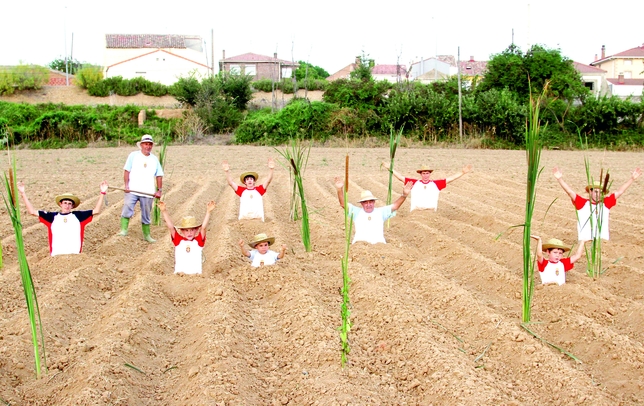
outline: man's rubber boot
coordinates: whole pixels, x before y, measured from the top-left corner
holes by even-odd
[[[121,236],[126,236],[128,233],[129,218],[121,217],[121,230],[118,235]]]
[[[150,243],[153,243],[157,241],[150,236],[150,225],[148,224],[142,224],[142,227],[144,240]]]

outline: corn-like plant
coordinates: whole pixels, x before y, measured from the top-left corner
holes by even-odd
[[[605,210],[604,199],[611,185],[609,172],[607,169],[604,177],[604,168],[600,169],[599,184],[602,185],[600,192],[598,201],[593,204],[592,190],[589,193],[590,217],[585,221],[589,222],[591,233],[591,243],[589,248],[586,248],[586,258],[587,262],[586,271],[587,275],[595,279],[599,278],[605,271],[602,267],[602,254],[601,250],[602,242],[602,234],[604,210]],[[591,174],[590,159],[586,155],[584,159],[586,174],[588,185],[594,185],[594,179]],[[581,146],[587,150],[587,142]]]
[[[344,206],[345,242],[345,253],[341,260],[343,283],[341,291],[342,298],[340,335],[341,345],[341,364],[343,368],[347,361],[347,357],[350,351],[350,348],[348,335],[351,329],[350,312],[350,300],[349,296],[350,280],[348,270],[348,262],[351,239],[353,220],[349,213],[347,201],[349,157],[347,154],[345,164],[345,183],[343,192],[345,205]]]
[[[15,158],[12,158],[8,175],[4,172],[4,179],[6,195],[3,193],[3,199],[14,228],[16,241],[17,255],[23,288],[25,296],[30,323],[34,356],[36,377],[39,379],[41,375],[41,361],[40,346],[42,349],[42,359],[45,372],[47,371],[47,367],[43,329],[35,289],[26,256],[23,238],[23,229],[21,221],[19,202],[16,196],[17,184],[14,174],[16,173],[16,165]]]
[[[391,204],[392,196],[392,186],[393,178],[394,162],[395,158],[396,150],[400,142],[400,138],[402,134],[402,129],[396,134],[394,131],[393,127],[390,128],[389,147],[390,156],[389,177],[387,199],[386,203],[389,205]],[[387,219],[387,226],[389,227],[390,222]]]
[[[311,143],[306,144],[298,138],[290,140],[289,144],[282,149],[275,148],[278,153],[287,161],[286,165],[289,169],[293,186],[293,190],[291,198],[291,219],[295,221],[298,220],[298,206],[301,211],[301,236],[306,252],[311,252],[311,246],[309,220],[308,211],[306,203],[302,176],[307,165],[311,147]]]
[[[160,209],[158,206],[158,199],[154,199],[152,214],[152,218],[151,221],[153,225],[158,226],[161,220],[161,214]],[[165,137],[159,155],[159,162],[163,170],[166,161],[167,143],[167,137]]]
[[[542,95],[535,100],[531,96],[527,124],[526,122],[525,138],[527,165],[527,173],[526,206],[523,239],[523,279],[522,302],[522,322],[526,323],[530,322],[531,316],[531,305],[534,288],[534,267],[535,261],[531,254],[531,225],[536,198],[536,187],[537,181],[543,168],[539,168],[542,148],[542,143],[540,135],[540,126],[539,117],[541,100],[546,91],[547,83],[545,84]]]

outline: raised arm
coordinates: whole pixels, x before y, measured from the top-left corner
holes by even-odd
[[[267,189],[271,181],[272,181],[274,169],[275,167],[275,163],[273,158],[269,158],[268,161],[268,165],[269,171],[268,175],[262,184],[265,190],[266,189]]]
[[[251,254],[250,253],[246,248],[243,240],[240,239],[238,243],[239,246],[242,254],[247,257],[250,257]]]
[[[542,241],[540,236],[532,235],[531,234],[531,238],[536,240],[537,242],[536,252],[537,262],[542,262],[544,257],[543,252]]]
[[[558,181],[561,186],[568,195],[573,202],[574,202],[575,198],[577,194],[572,189],[563,179],[563,175],[561,171],[558,167],[554,167],[553,170],[553,174],[554,176]]]
[[[396,171],[390,169],[390,164],[384,161],[380,164],[387,169],[399,180],[403,182],[404,182],[405,178],[403,175]]]
[[[207,203],[207,210],[203,221],[200,229],[200,233],[202,237],[203,238],[207,237],[206,236],[208,221],[209,223],[211,213],[214,209],[216,205],[215,201],[211,201]]]
[[[20,180],[17,184],[18,189],[19,193],[22,198],[24,202],[26,207],[27,213],[33,216],[38,216],[38,212],[34,209],[26,194],[25,189],[24,183]]]
[[[344,185],[344,181],[339,177],[335,177],[334,180],[334,184],[337,190],[337,194],[340,205],[343,209],[345,207],[344,196],[344,190],[343,192]]]
[[[577,250],[574,254],[570,256],[570,262],[573,264],[578,260],[581,258],[584,253],[585,243],[584,241],[578,241],[578,246]]]
[[[171,238],[174,239],[176,231],[176,230],[167,209],[165,202],[159,200],[158,205],[158,206],[161,212],[167,227],[171,235]]]
[[[635,168],[635,169],[631,174],[631,176],[627,182],[623,185],[615,192],[614,193],[616,198],[619,198],[634,181],[640,176],[642,172],[640,168]]]
[[[226,178],[228,183],[234,191],[237,191],[238,187],[238,186],[233,180],[230,174],[230,168],[229,164],[227,160],[226,160],[222,162],[222,167],[226,175]]]
[[[130,171],[126,170],[124,170],[124,188],[125,193],[129,193],[130,192],[129,187],[129,179]]]
[[[107,193],[108,187],[108,185],[106,181],[102,181],[100,185],[100,194],[96,205],[92,212],[93,216],[100,213],[103,206],[103,200],[104,202],[103,196]]]
[[[472,166],[473,165],[469,164],[462,168],[461,172],[457,173],[454,174],[447,178],[446,179],[446,183],[448,184],[453,181],[468,173],[472,170]]]
[[[280,251],[277,257],[278,259],[282,259],[284,256],[286,252],[287,246],[283,244],[281,247]]]
[[[403,190],[402,194],[392,205],[392,212],[398,210],[398,209],[406,199],[406,198],[410,193],[413,186],[413,182],[410,181],[405,184]]]

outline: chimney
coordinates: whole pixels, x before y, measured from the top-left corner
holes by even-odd
[[[602,45],[601,52],[601,59],[604,59],[605,57],[605,45]]]
[[[470,56],[470,58],[469,62],[474,62],[474,56]]]
[[[594,61],[597,61],[598,59],[598,55],[596,54],[595,53]]]
[[[619,84],[623,84],[625,83],[624,78],[624,74],[622,73],[621,72],[618,76],[618,82]]]

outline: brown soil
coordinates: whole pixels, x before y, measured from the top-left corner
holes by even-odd
[[[522,274],[521,230],[508,228],[523,223],[525,187],[525,154],[519,151],[399,149],[397,169],[410,176],[419,164],[431,163],[436,178],[448,176],[471,162],[475,171],[449,185],[442,193],[438,211],[410,211],[407,201],[384,234],[389,244],[372,246],[360,243],[351,246],[351,350],[347,367],[340,368],[340,258],[343,252],[343,219],[331,178],[343,172],[345,149],[313,148],[304,177],[311,222],[313,252],[305,253],[299,238],[299,223],[289,221],[289,173],[279,166],[265,198],[266,222],[236,220],[239,200],[227,184],[219,163],[228,158],[235,173],[253,169],[266,176],[266,157],[276,154],[271,148],[228,146],[169,146],[164,188],[167,205],[174,220],[190,213],[201,219],[209,199],[218,202],[208,230],[203,276],[184,277],[173,274],[173,250],[166,226],[153,226],[154,245],[143,241],[138,217],[133,218],[128,237],[117,237],[123,194],[115,190],[107,194],[110,205],[87,226],[83,254],[50,258],[48,254],[46,228],[33,216],[24,216],[24,238],[42,313],[49,371],[41,380],[34,379],[33,354],[24,297],[16,262],[13,232],[7,218],[0,225],[5,266],[0,275],[0,398],[12,405],[449,405],[617,405],[632,405],[644,403],[644,295],[644,249],[639,242],[644,230],[644,187],[640,179],[620,199],[611,216],[611,241],[603,244],[606,272],[598,281],[585,276],[585,260],[579,261],[563,286],[536,287],[530,330],[580,359],[576,362],[520,328]],[[122,167],[131,147],[73,150],[17,150],[18,177],[26,183],[29,197],[36,208],[54,210],[54,195],[70,190],[82,198],[81,210],[95,207],[100,180],[122,187]],[[548,170],[562,165],[566,180],[578,190],[584,185],[583,153],[546,150],[542,157],[546,170],[540,182],[533,232],[546,238],[557,237],[571,244],[576,236],[573,207]],[[385,148],[351,149],[350,201],[355,201],[364,188],[384,198],[388,176],[378,165],[389,155]],[[264,231],[288,246],[288,254],[277,266],[253,270],[240,254],[237,242]],[[610,169],[616,185],[622,184],[641,159],[641,153],[594,153],[592,159]]]

